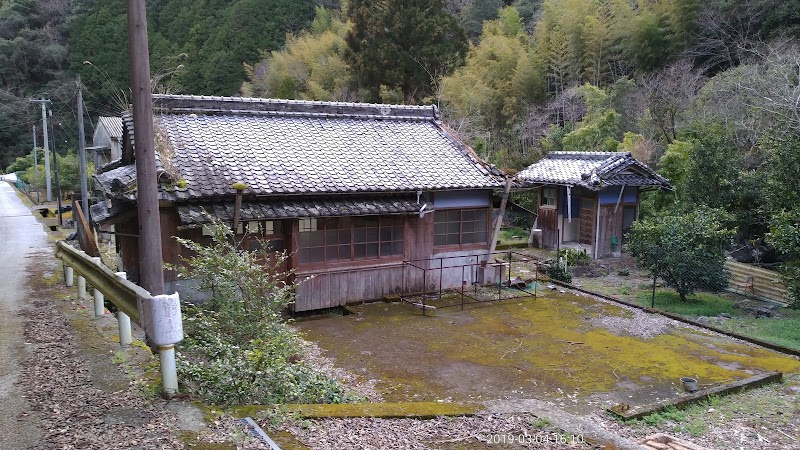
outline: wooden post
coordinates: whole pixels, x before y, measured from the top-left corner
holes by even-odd
[[[497,242],[502,224],[507,202],[509,197],[512,181],[511,177],[507,177],[505,181],[505,185],[499,213],[495,225],[489,251],[489,260],[493,260],[493,254],[496,249]]]
[[[39,186],[38,157],[37,156],[37,141],[36,126],[34,123],[33,128],[33,146],[34,168],[34,177],[36,189],[37,197],[37,204],[40,201],[39,194],[40,187]]]
[[[141,286],[153,295],[160,295],[164,293],[163,261],[158,196],[158,184],[156,171],[154,137],[152,94],[148,48],[146,9],[146,0],[127,0],[127,7],[130,63],[131,73],[131,88],[133,108],[136,171],[137,175],[139,238],[139,265]]]
[[[247,188],[247,185],[241,182],[236,182],[231,186],[236,190],[235,205],[234,210],[233,231],[233,235],[236,236],[240,219],[241,213],[242,196],[243,190]]]
[[[83,110],[82,86],[79,74],[77,77],[77,101],[78,123],[79,145],[79,159],[80,175],[81,197],[81,208],[87,218],[90,213],[88,203],[89,192],[88,191],[86,160],[86,149]]]
[[[51,119],[49,123],[53,140],[52,150],[53,164],[53,172],[55,184],[57,208],[58,213],[57,214],[59,227],[63,227],[62,206],[62,200],[60,184],[59,177],[59,173],[57,157],[57,153],[55,143],[56,142],[53,122]],[[52,114],[52,111],[49,112]]]

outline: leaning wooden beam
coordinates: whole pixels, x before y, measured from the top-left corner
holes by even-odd
[[[504,191],[503,196],[501,202],[500,210],[496,221],[493,233],[490,247],[489,252],[489,259],[492,259],[492,254],[496,251],[497,242],[502,224],[505,211],[510,192],[512,181],[511,177],[506,177]]]

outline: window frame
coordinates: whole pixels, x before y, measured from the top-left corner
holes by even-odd
[[[491,238],[490,221],[491,214],[490,213],[491,209],[487,207],[459,207],[455,208],[438,209],[434,212],[433,225],[433,244],[434,248],[482,248],[487,246]],[[464,235],[477,235],[482,232],[485,236],[485,240],[479,241],[464,242]],[[436,221],[441,214],[445,214],[451,217],[454,212],[458,213],[459,220]],[[484,220],[477,219],[469,219],[465,222],[465,213],[474,214],[478,212],[485,215]],[[458,232],[449,232],[451,225],[458,223]],[[448,242],[447,236],[458,236],[458,242]],[[437,225],[445,227],[445,233],[437,233]],[[445,243],[437,243],[437,236],[445,236]],[[482,230],[475,228],[475,224],[483,222],[484,229]],[[473,225],[470,229],[464,230],[470,226],[465,227],[465,223]]]
[[[303,267],[368,262],[397,260],[405,257],[406,249],[406,222],[404,216],[396,215],[369,215],[320,218],[301,218],[297,220],[296,258],[298,265]],[[321,231],[322,245],[303,246],[303,233]],[[339,225],[335,230],[339,231],[335,244],[329,242],[335,228],[327,228],[327,222],[332,219],[336,219]],[[338,255],[347,248],[348,257],[329,257],[329,251],[335,247],[339,247]],[[309,250],[315,248],[322,249],[322,259],[312,257]],[[313,223],[316,230],[303,230],[305,220],[307,224]],[[323,230],[319,230],[320,225],[324,226]],[[374,253],[370,251],[374,247]],[[342,226],[343,221],[346,225]]]
[[[549,209],[556,209],[557,207],[558,189],[555,187],[542,187],[540,191],[539,206],[540,208]],[[549,196],[545,195],[545,191],[552,192],[552,199],[553,203],[549,204],[545,203],[545,199],[551,198]]]

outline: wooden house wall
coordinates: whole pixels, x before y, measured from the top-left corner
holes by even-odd
[[[168,264],[177,265],[181,263],[181,247],[175,238],[178,234],[179,217],[175,208],[161,208],[160,213],[161,241],[162,247],[163,263]],[[164,279],[165,283],[172,282],[178,280],[176,271],[164,269]]]
[[[598,258],[608,257],[612,255],[612,237],[616,236],[618,244],[617,249],[621,252],[623,225],[623,211],[626,206],[637,206],[639,197],[637,187],[626,187],[621,201],[617,207],[617,200],[619,199],[620,187],[615,186],[604,189],[598,193],[600,213],[600,225],[597,254]]]
[[[458,288],[466,278],[467,283],[482,281],[483,271],[479,270],[476,277],[475,268],[462,270],[461,265],[475,263],[474,255],[485,255],[488,250],[488,244],[434,248],[434,213],[428,213],[421,218],[417,215],[404,216],[404,256],[399,260],[389,262],[380,260],[354,261],[344,268],[333,266],[309,270],[298,268],[296,280],[297,284],[295,311],[312,310],[340,306],[352,302],[382,298],[387,295],[422,291],[424,280],[428,290],[438,290],[440,285],[443,289]],[[472,192],[440,193],[435,194],[435,207],[490,207],[490,191],[476,191]],[[456,266],[439,271],[439,259],[446,256],[443,265]],[[416,267],[402,264],[402,259],[412,262]],[[490,210],[486,221],[492,217]],[[478,260],[486,260],[485,256]]]
[[[115,238],[122,263],[122,270],[126,272],[129,280],[138,282],[140,277],[139,244],[139,223],[137,217],[115,223]],[[162,257],[164,263],[178,264],[180,260],[180,246],[174,238],[178,233],[177,228],[179,221],[175,208],[160,208],[160,215]],[[172,271],[164,270],[165,283],[176,280],[176,274]]]
[[[350,302],[380,298],[390,294],[399,294],[402,290],[403,265],[397,263],[387,266],[369,266],[349,271],[335,272],[305,273],[297,276],[297,282],[295,311],[307,311],[345,305]]]
[[[135,217],[129,220],[125,220],[115,224],[115,239],[118,253],[122,263],[121,271],[126,272],[128,279],[134,282],[138,282],[140,273],[139,270],[139,255],[138,240],[139,226],[138,219]]]
[[[583,244],[594,245],[594,237],[596,230],[597,199],[591,197],[587,194],[581,198],[581,207],[579,217],[579,243]],[[588,203],[587,199],[591,200],[591,207],[586,207]]]
[[[542,241],[541,246],[544,248],[554,248],[557,246],[558,232],[558,211],[554,208],[545,208],[539,207],[538,228],[542,230]]]
[[[620,238],[622,227],[622,206],[614,213],[615,205],[600,205],[600,228],[597,255],[599,258],[611,256],[611,240],[612,236],[616,236]]]
[[[341,306],[351,302],[378,299],[388,295],[402,293],[405,276],[406,291],[421,290],[424,271],[411,267],[403,267],[402,260],[387,263],[380,260],[371,260],[360,262],[354,262],[345,268],[339,268],[333,265],[327,268],[308,270],[299,269],[296,274],[297,283],[295,311],[304,311]],[[404,225],[405,254],[409,260],[424,260],[431,257],[433,245],[433,214],[426,214],[422,219],[417,216],[407,216]],[[418,261],[414,263],[421,267],[428,261]]]

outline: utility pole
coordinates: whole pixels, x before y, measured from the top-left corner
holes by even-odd
[[[78,106],[77,104],[78,118],[79,148],[80,178],[81,192],[81,207],[84,217],[89,218],[88,201],[89,195],[87,177],[85,139],[83,109],[82,86],[80,76],[79,74],[77,77],[77,85],[78,91],[77,96]]]
[[[37,147],[37,142],[36,125],[33,125],[33,146],[34,168],[34,180],[36,188],[37,198],[37,204],[40,200],[39,195],[39,177],[38,170]]]
[[[56,142],[54,128],[52,120],[50,122],[51,131],[53,136],[53,153],[52,151],[53,158],[54,174],[56,191],[57,205],[57,212],[59,226],[63,228],[62,207],[62,202],[61,189],[60,187],[57,154],[55,143]],[[53,111],[50,111],[51,116]]]
[[[139,256],[140,284],[154,296],[163,297],[164,291],[163,265],[160,222],[154,139],[152,92],[149,59],[146,12],[146,0],[127,0],[127,11],[133,111],[136,171],[137,175],[139,239]],[[174,344],[166,344],[162,342],[154,342],[149,323],[151,319],[149,315],[155,311],[145,307],[141,314],[149,342],[156,343],[159,354],[162,378],[162,394],[168,397],[174,396],[178,391]]]
[[[50,176],[49,145],[48,132],[47,109],[46,104],[51,102],[50,100],[42,98],[43,99],[31,99],[29,102],[40,103],[41,105],[43,128],[44,152],[45,168],[46,190],[46,201],[52,201],[51,178]]]
[[[127,0],[127,9],[129,46],[134,129],[136,171],[137,175],[139,239],[139,265],[141,286],[150,292],[153,296],[164,294],[164,281],[157,178],[155,156],[152,98],[148,45],[146,9],[145,0]]]

